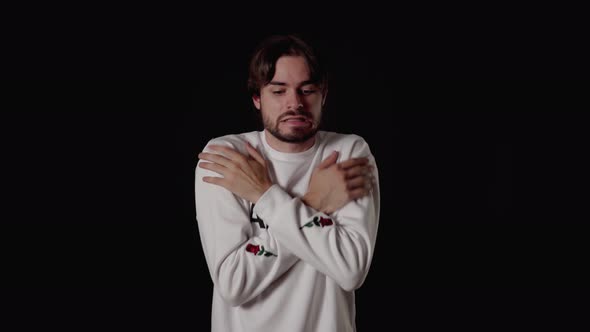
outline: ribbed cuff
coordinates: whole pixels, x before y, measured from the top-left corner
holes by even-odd
[[[268,225],[272,225],[272,222],[270,223],[274,209],[282,204],[292,200],[292,197],[286,192],[278,185],[274,184],[262,195],[256,203],[254,209],[254,213],[259,217],[265,221]]]

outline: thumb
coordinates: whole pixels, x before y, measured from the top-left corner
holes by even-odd
[[[256,161],[262,165],[265,165],[266,163],[264,157],[248,142],[247,141],[246,148],[250,156],[254,158]]]
[[[318,167],[319,169],[323,169],[327,168],[336,163],[339,153],[338,151],[333,151],[326,159],[322,161],[320,165]]]

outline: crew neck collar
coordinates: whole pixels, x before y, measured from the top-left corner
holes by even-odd
[[[319,132],[316,133],[314,145],[305,151],[292,153],[284,152],[279,151],[271,147],[268,143],[266,139],[266,131],[263,129],[260,133],[261,139],[266,150],[271,158],[280,160],[285,161],[301,161],[306,159],[310,156],[314,155],[315,151],[316,151],[319,144],[320,138]]]

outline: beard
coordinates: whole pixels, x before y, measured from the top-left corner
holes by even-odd
[[[311,113],[303,111],[290,111],[279,117],[275,123],[269,118],[263,115],[262,117],[264,128],[270,132],[274,137],[283,142],[290,143],[303,143],[315,136],[319,129],[320,120],[315,121]],[[295,127],[291,128],[290,132],[281,131],[280,124],[284,118],[290,116],[302,116],[311,121],[311,126],[299,128]]]

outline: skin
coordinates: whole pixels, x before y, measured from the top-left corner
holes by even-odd
[[[261,111],[268,144],[275,149],[282,152],[293,153],[305,151],[313,146],[320,123],[321,114],[326,95],[322,93],[320,87],[309,80],[309,69],[304,58],[297,56],[283,56],[277,60],[275,75],[270,83],[261,88],[260,95],[253,96],[254,106]],[[356,158],[336,163],[339,153],[335,151],[320,164],[313,172],[307,193],[300,199],[307,205],[319,211],[330,214],[353,200],[369,194],[374,182],[367,158]],[[199,163],[199,167],[218,173],[224,177],[204,177],[203,181],[221,186],[254,204],[273,185],[268,172],[268,164],[260,152],[247,143],[248,155],[244,155],[228,147],[213,145],[209,146],[214,153],[200,153],[199,158],[206,161]]]
[[[374,179],[371,171],[373,166],[368,164],[367,158],[353,158],[337,164],[338,153],[334,152],[319,165],[313,172],[307,192],[301,199],[305,204],[325,213],[330,214],[347,204],[349,202],[367,195],[374,185]]]
[[[222,186],[233,193],[251,202],[256,203],[262,194],[268,190],[273,184],[269,176],[267,163],[263,156],[254,148],[248,142],[246,146],[249,156],[245,156],[231,148],[223,146],[211,145],[208,148],[220,154],[204,153],[200,153],[198,158],[209,161],[208,163],[200,163],[199,167],[221,174],[224,178],[214,177],[203,177],[203,181],[209,183]]]
[[[291,153],[304,151],[312,147],[315,141],[315,134],[318,130],[320,122],[322,107],[325,102],[326,95],[322,93],[319,86],[310,81],[309,69],[304,58],[299,56],[284,56],[277,59],[275,73],[271,81],[261,89],[260,94],[252,97],[254,105],[262,114],[267,140],[270,146],[279,151]],[[303,121],[287,121],[290,119],[298,119]]]

